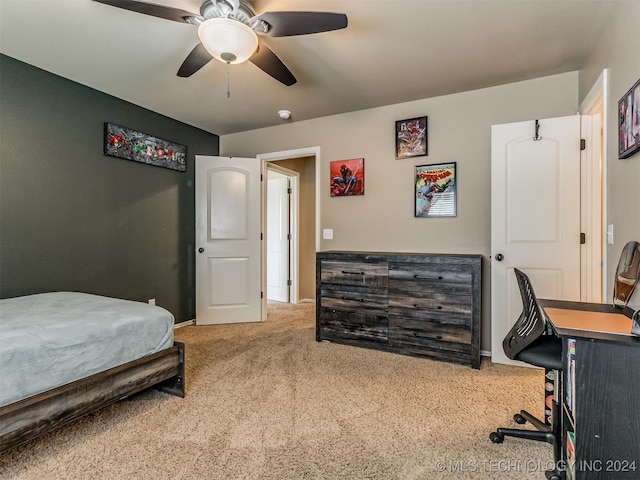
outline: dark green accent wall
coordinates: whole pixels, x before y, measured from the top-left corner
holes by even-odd
[[[157,304],[172,312],[178,322],[194,319],[195,315],[195,296],[194,155],[199,154],[218,155],[220,137],[28,65],[6,56],[0,56],[0,298],[52,291],[79,291],[140,301],[155,297]],[[105,156],[102,152],[104,121],[121,125],[187,146],[187,173]]]

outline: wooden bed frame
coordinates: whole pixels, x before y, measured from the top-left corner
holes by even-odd
[[[176,342],[172,347],[130,362],[5,406],[0,408],[0,452],[4,452],[85,415],[147,388],[154,387],[171,394],[184,397],[184,344]]]

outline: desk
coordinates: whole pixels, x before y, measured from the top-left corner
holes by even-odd
[[[541,303],[555,331],[563,340],[562,398],[559,398],[562,439],[561,454],[561,465],[566,467],[566,478],[578,480],[610,479],[623,480],[640,479],[640,338],[630,335],[631,328],[630,309],[625,310],[624,314],[610,306],[604,305],[542,300]]]

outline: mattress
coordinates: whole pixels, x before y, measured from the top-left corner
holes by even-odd
[[[0,300],[0,407],[173,346],[174,316],[163,308],[143,303],[75,292],[53,292]]]

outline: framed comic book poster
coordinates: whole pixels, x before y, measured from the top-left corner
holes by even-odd
[[[415,167],[415,217],[427,218],[436,217],[455,217],[457,214],[456,210],[457,206],[456,195],[457,186],[456,167],[456,162],[448,163],[428,165],[420,165]]]
[[[334,161],[330,161],[330,193],[331,197],[344,196],[364,195],[364,158]]]
[[[400,159],[427,155],[427,117],[425,116],[411,119],[396,121],[396,159]]]
[[[634,85],[618,102],[619,122],[619,146],[618,153],[619,159],[627,158],[640,150],[640,79]]]

